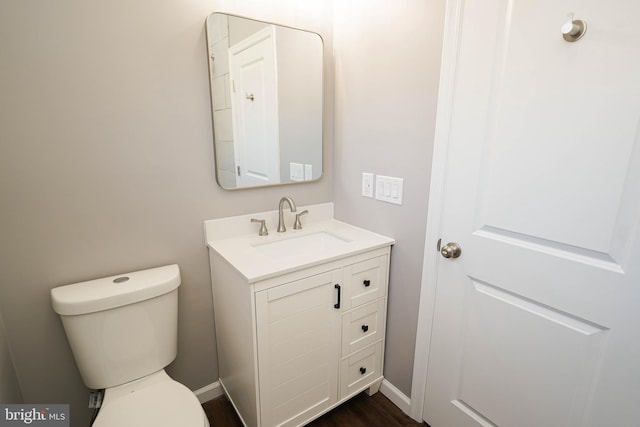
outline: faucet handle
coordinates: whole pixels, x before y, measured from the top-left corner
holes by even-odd
[[[264,236],[268,235],[268,230],[266,226],[266,222],[265,219],[261,219],[251,218],[250,222],[251,221],[253,223],[259,223],[261,224],[259,232],[259,236]]]
[[[293,228],[297,230],[302,229],[302,224],[300,220],[300,216],[305,215],[303,214],[308,214],[308,210],[305,210],[301,212],[296,214],[296,216]]]

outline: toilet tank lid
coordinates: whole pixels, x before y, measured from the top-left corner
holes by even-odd
[[[106,310],[134,303],[162,295],[171,292],[181,284],[181,278],[178,264],[166,266],[128,273],[57,287],[51,290],[52,307],[59,315],[78,315]]]

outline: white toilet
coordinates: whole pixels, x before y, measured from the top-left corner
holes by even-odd
[[[179,267],[175,264],[157,268],[68,285],[51,289],[52,307],[60,315],[76,362],[85,384],[92,389],[105,389],[104,400],[92,427],[210,427],[207,418],[196,396],[185,386],[170,378],[163,369],[175,359],[177,351],[177,314],[178,288],[181,282]]]

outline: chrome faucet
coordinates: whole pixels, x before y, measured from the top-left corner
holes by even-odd
[[[279,206],[279,220],[277,230],[277,232],[285,232],[286,228],[284,222],[283,214],[284,202],[288,203],[291,212],[296,212],[296,206],[293,200],[289,197],[285,196],[280,199]]]

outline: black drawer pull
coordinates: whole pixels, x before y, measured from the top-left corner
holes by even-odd
[[[368,325],[362,325],[361,328],[363,332],[367,332],[369,328]]]
[[[366,372],[366,368],[364,367],[360,367],[360,369],[359,369],[361,374],[364,375]]]
[[[369,287],[371,283],[369,279],[367,279],[363,281],[363,283],[365,287]]]
[[[334,288],[337,289],[338,293],[337,298],[337,302],[338,303],[334,304],[334,308],[338,309],[340,308],[341,296],[341,288],[339,284],[335,284]]]

